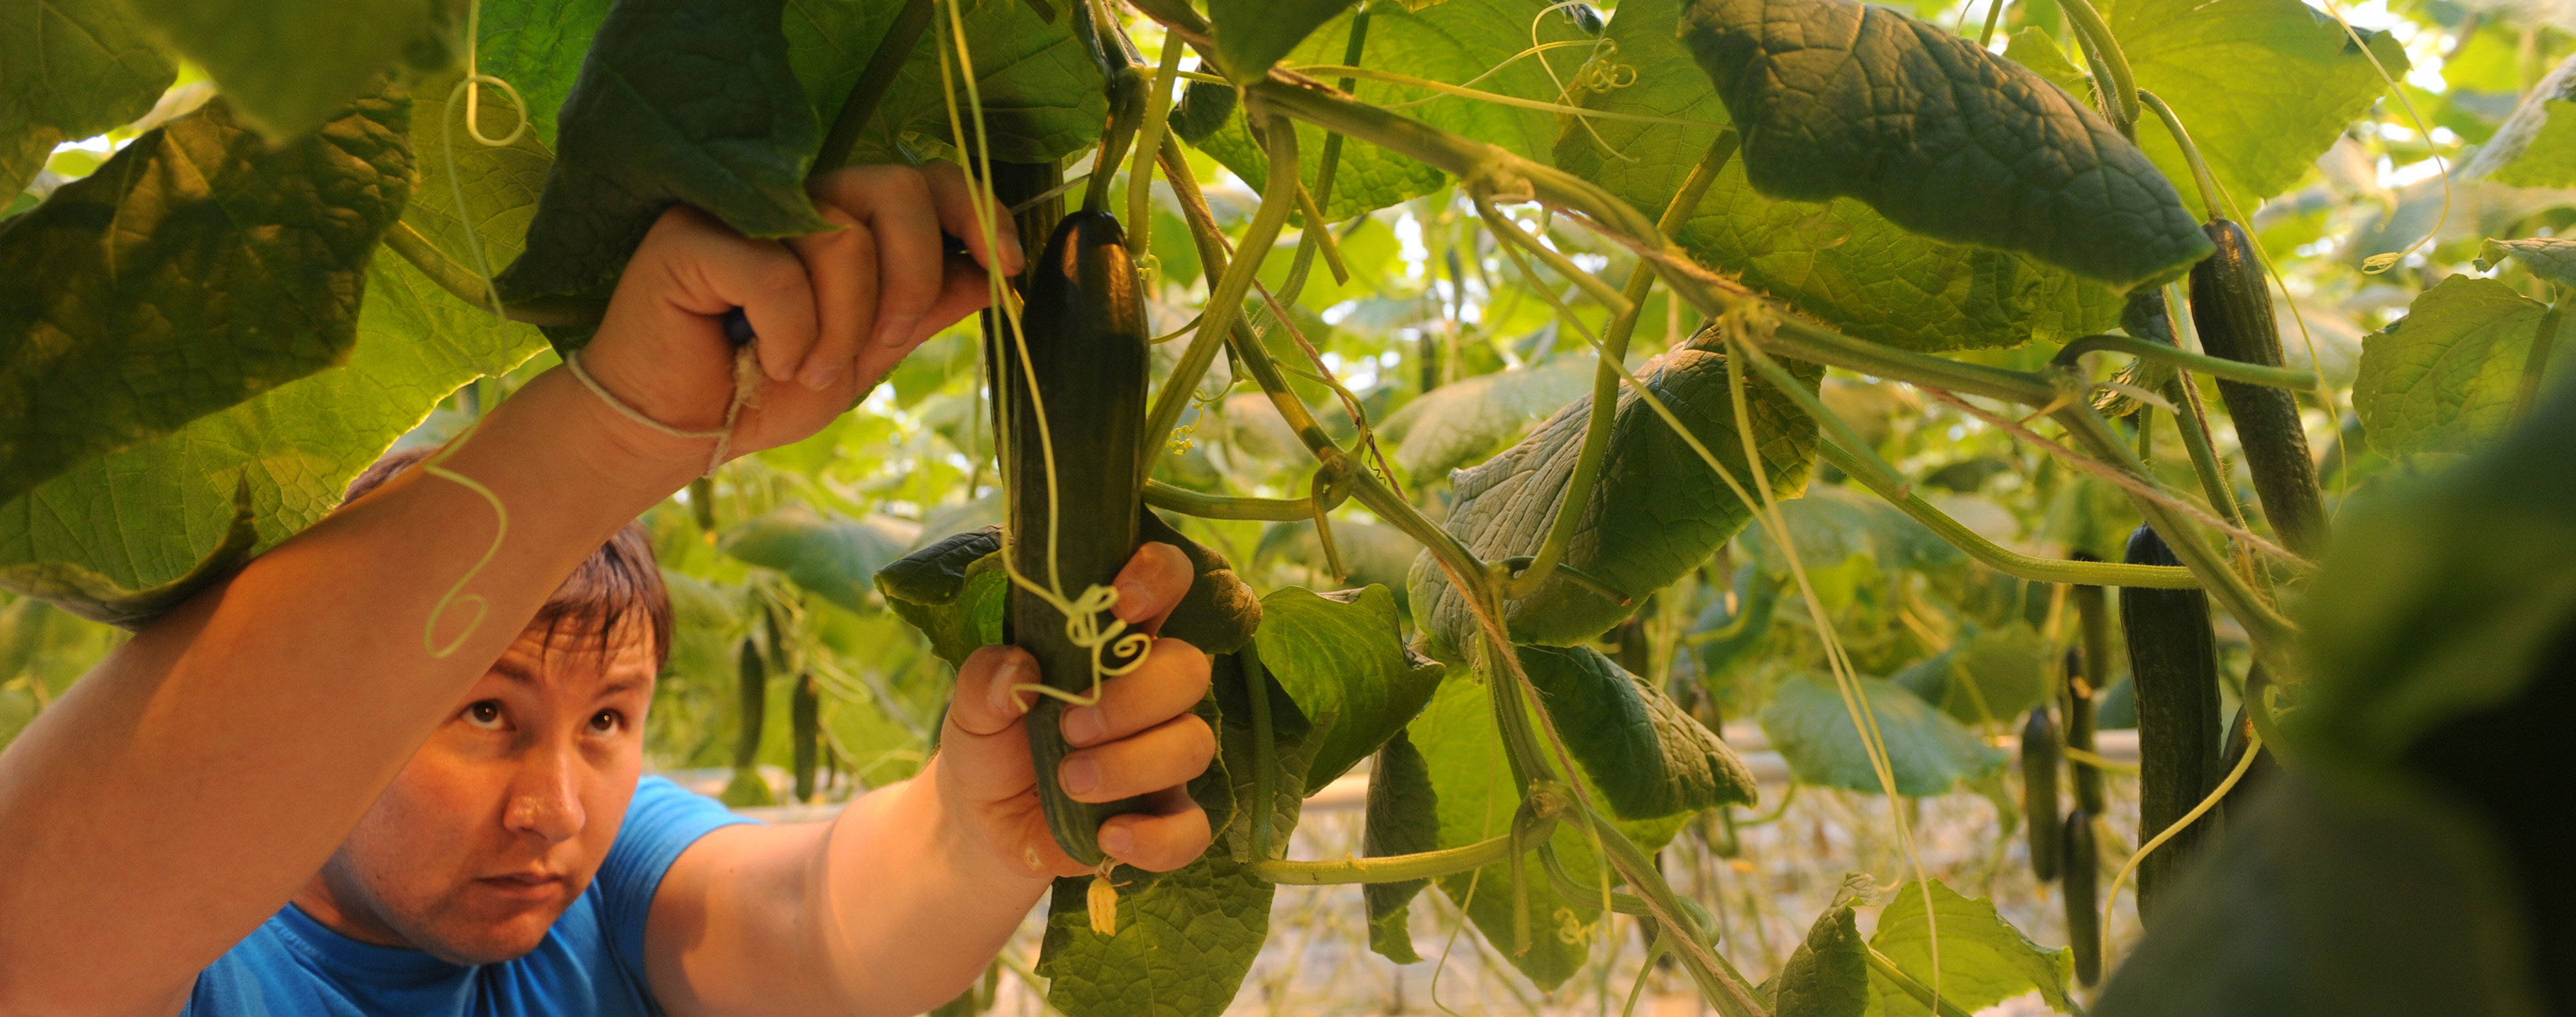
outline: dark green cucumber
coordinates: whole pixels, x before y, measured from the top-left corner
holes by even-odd
[[[2222,380],[2217,385],[2236,429],[2263,510],[2285,547],[2313,559],[2324,551],[2329,526],[2294,393],[2283,389]],[[2268,284],[2249,237],[2239,225],[2222,217],[2204,225],[2217,250],[2189,270],[2191,313],[2205,353],[2215,357],[2272,367],[2282,366],[2283,355]]]
[[[811,801],[815,792],[819,736],[819,696],[812,674],[806,673],[797,675],[791,696],[790,706],[794,793],[797,802]]]
[[[1116,218],[1086,210],[1062,218],[1030,270],[1023,321],[1025,352],[1006,342],[994,354],[1008,411],[1005,457],[1011,561],[1019,574],[1038,584],[1055,584],[1067,601],[1114,580],[1137,546],[1142,484],[1141,437],[1146,418],[1148,340],[1142,294]],[[1056,776],[1070,749],[1060,729],[1064,700],[1040,695],[1026,722],[1045,816],[1060,848],[1086,866],[1102,862],[1095,835],[1102,820],[1143,809],[1141,798],[1095,805],[1071,799]],[[1014,585],[1008,611],[1009,639],[1035,656],[1046,685],[1069,694],[1087,695],[1094,689],[1093,652],[1071,641],[1065,616],[1045,599]],[[1102,649],[1103,666],[1121,667],[1114,645]],[[1115,620],[1102,611],[1098,621],[1104,630]]]
[[[2056,879],[2060,870],[2061,820],[2059,810],[2058,773],[2061,754],[2058,729],[2046,705],[2032,708],[2021,733],[2020,759],[2024,783],[2024,810],[2026,815],[2030,863],[2035,877],[2044,883]]]
[[[2063,734],[2065,746],[2088,753],[2096,752],[2095,734],[2097,724],[2095,700],[2112,682],[2111,665],[2114,655],[2110,609],[2104,588],[2097,586],[2071,586],[2070,597],[2077,609],[2081,646],[2069,649],[2066,670],[2068,678],[2064,691]],[[2099,816],[2106,810],[2104,776],[2097,767],[2070,759],[2068,764],[2077,806]],[[2099,560],[2087,552],[2076,551],[2069,557],[2082,561]]]
[[[747,634],[738,646],[738,739],[734,759],[734,773],[721,797],[726,805],[737,807],[774,805],[774,798],[757,770],[758,753],[764,729],[767,669],[765,656],[757,638]]]
[[[2215,640],[2204,591],[2123,588],[2120,605],[2137,708],[2141,765],[2139,837],[2143,841],[2168,828],[2200,803],[2219,781],[2220,694]],[[2137,876],[2141,922],[2152,922],[2161,894],[2191,859],[2208,827],[2197,823],[2173,837],[2140,864]],[[2125,558],[2128,563],[2173,566],[2181,564],[2151,527],[2142,526],[2132,535]]]
[[[2102,972],[2102,951],[2098,889],[2100,862],[2094,828],[2094,814],[2080,807],[2068,814],[2064,829],[2063,852],[2063,885],[2066,923],[2078,981],[2088,987],[2098,983]]]

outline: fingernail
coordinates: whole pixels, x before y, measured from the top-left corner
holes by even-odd
[[[845,365],[837,362],[817,365],[805,371],[801,380],[803,385],[810,389],[818,392],[828,390],[844,372]]]
[[[1078,746],[1086,746],[1100,739],[1105,733],[1105,722],[1098,707],[1077,707],[1065,713],[1062,723],[1063,732],[1068,741]]]
[[[921,319],[919,315],[898,315],[881,319],[875,329],[874,340],[878,345],[885,347],[901,347],[909,338]]]
[[[1063,763],[1060,768],[1060,783],[1068,793],[1077,796],[1090,793],[1100,787],[1101,779],[1097,762],[1088,756],[1077,755]]]
[[[991,705],[998,715],[1006,717],[1015,716],[1026,711],[1014,687],[1025,683],[1023,679],[1026,666],[1015,657],[1005,661],[996,670],[988,693]]]
[[[1008,250],[1009,256],[1007,264],[1015,273],[1025,266],[1026,260],[1024,249],[1020,242],[1015,238],[1009,241]]]
[[[1115,856],[1123,856],[1134,848],[1134,835],[1126,824],[1110,824],[1100,828],[1097,835],[1097,843],[1103,852]]]

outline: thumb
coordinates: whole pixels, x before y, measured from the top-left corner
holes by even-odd
[[[1034,700],[1035,692],[1013,691],[1016,686],[1034,685],[1041,682],[1041,672],[1032,656],[1018,647],[996,645],[983,647],[970,654],[959,670],[948,721],[964,734],[981,737],[995,736],[1019,724]]]

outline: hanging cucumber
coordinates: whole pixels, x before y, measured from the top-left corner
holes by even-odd
[[[2057,878],[2060,867],[2058,853],[2062,840],[2058,791],[2058,772],[2061,753],[2057,727],[2045,704],[2032,709],[2021,733],[2020,759],[2024,782],[2024,808],[2028,824],[2028,848],[2033,875],[2043,883]]]
[[[815,791],[819,734],[819,694],[811,673],[802,673],[796,677],[790,700],[792,768],[795,801],[800,803],[812,801]]]
[[[2215,642],[2204,591],[2123,588],[2120,614],[2126,634],[2137,711],[2141,762],[2139,831],[2141,839],[2155,836],[2196,807],[2219,780],[2220,693]],[[2198,822],[2173,837],[2138,866],[2138,898],[2141,921],[2152,921],[2157,899],[2191,858],[2208,826]],[[2131,564],[2178,565],[2178,560],[2152,528],[2142,526],[2132,535],[2125,558]]]
[[[1114,580],[1136,548],[1141,499],[1148,354],[1143,301],[1119,223],[1106,213],[1083,211],[1062,218],[1029,272],[1021,342],[1002,342],[992,351],[1007,412],[1004,445],[1011,561],[1020,578],[1050,589],[1067,604]],[[1133,642],[1113,639],[1095,648],[1077,643],[1058,603],[1014,582],[1007,615],[1010,641],[1034,655],[1047,687],[1086,700],[1096,692],[1096,665],[1114,672],[1132,663]],[[1070,748],[1060,731],[1065,699],[1041,694],[1026,720],[1045,815],[1059,847],[1085,866],[1103,863],[1095,837],[1103,819],[1143,809],[1141,798],[1099,805],[1074,801],[1055,777]],[[1094,615],[1098,632],[1109,632],[1117,622],[1106,609]]]
[[[2235,426],[2263,511],[2286,548],[2313,559],[2324,551],[2329,528],[2296,399],[2289,390],[2222,380],[2217,385]],[[2189,291],[2192,316],[2205,352],[2212,356],[2271,367],[2282,367],[2283,355],[2267,281],[2249,238],[2240,225],[2221,217],[2204,225],[2217,250],[2189,270]]]
[[[2063,698],[2063,745],[2088,753],[2096,753],[2095,734],[2097,727],[2095,700],[2112,682],[2111,662],[2114,658],[2110,607],[2103,587],[2079,585],[2069,588],[2077,611],[2081,645],[2068,651],[2065,669],[2068,677]],[[2068,765],[2077,806],[2099,816],[2106,810],[2104,776],[2098,768],[2069,758]],[[2081,561],[2099,560],[2087,552],[2076,551],[2069,557]]]
[[[734,773],[721,798],[726,805],[737,807],[775,805],[774,797],[757,771],[758,750],[763,735],[767,671],[764,655],[755,636],[746,633],[738,648],[738,740],[734,758]]]
[[[2068,814],[2063,831],[2063,882],[2066,922],[2078,981],[2089,987],[2099,982],[2102,970],[2100,911],[2097,897],[2100,863],[2094,827],[2094,814],[2080,807]]]

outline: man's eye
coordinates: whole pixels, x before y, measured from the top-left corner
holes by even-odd
[[[613,710],[602,710],[591,719],[591,728],[595,733],[608,734],[622,730],[625,726],[625,720],[622,714]]]
[[[463,711],[462,718],[471,725],[488,730],[499,730],[503,725],[503,706],[496,700],[483,700],[471,704]]]

